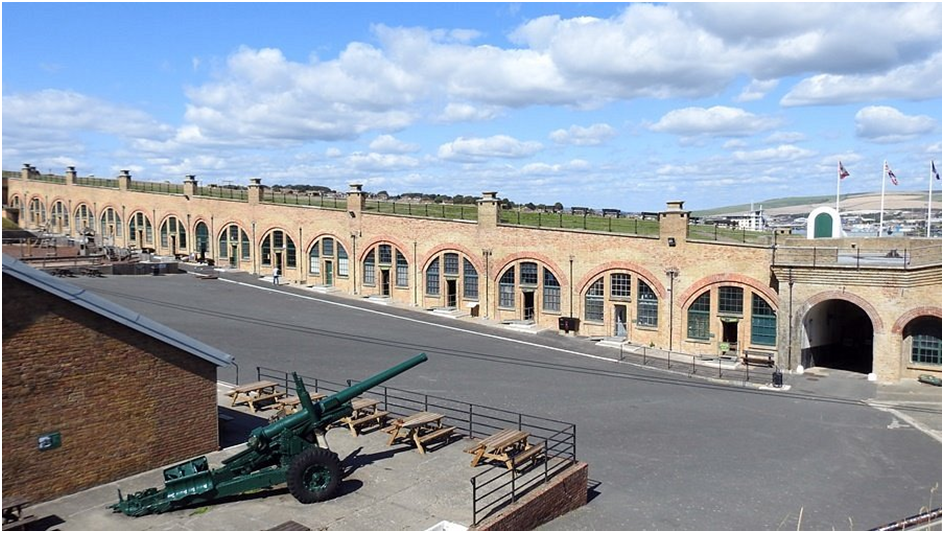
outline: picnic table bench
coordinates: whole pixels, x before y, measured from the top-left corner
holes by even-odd
[[[754,364],[771,367],[774,366],[774,355],[773,353],[747,349],[743,351],[742,359],[743,363],[747,365]]]
[[[529,433],[521,430],[509,429],[504,429],[478,442],[464,451],[474,455],[470,466],[474,467],[480,464],[483,459],[496,460],[503,463],[510,470],[530,459],[534,462],[544,450],[543,444],[528,444]]]
[[[444,415],[425,411],[402,418],[394,420],[387,430],[391,435],[387,446],[393,445],[397,440],[404,439],[414,442],[420,454],[426,454],[425,443],[448,437],[455,430],[455,426],[441,426]],[[406,434],[401,434],[402,430],[406,430]]]
[[[30,500],[17,496],[10,497],[4,496],[2,499],[2,515],[3,517],[2,530],[16,529],[37,521],[39,518],[34,515],[23,515],[23,509],[31,504]]]
[[[58,268],[52,273],[57,277],[72,277],[73,275],[72,270],[68,268]]]
[[[99,268],[91,267],[87,267],[82,269],[81,273],[86,276],[91,277],[103,277],[101,272]]]
[[[296,412],[301,401],[299,397],[295,396],[285,397],[276,400],[283,414],[291,414]],[[309,394],[312,401],[317,401],[327,396],[323,393],[317,392],[313,392]]]
[[[382,427],[389,414],[387,411],[378,410],[377,407],[379,401],[375,399],[356,398],[352,402],[352,407],[353,411],[351,415],[342,419],[341,423],[346,424],[349,428],[355,438],[358,434],[358,428],[376,423],[378,427]]]
[[[287,394],[276,390],[277,384],[275,381],[263,380],[236,387],[226,394],[233,398],[231,407],[244,403],[248,405],[251,411],[255,413],[259,410],[274,405],[278,405],[275,401]]]

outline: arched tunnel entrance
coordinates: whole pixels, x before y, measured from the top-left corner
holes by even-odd
[[[805,367],[825,367],[863,373],[872,373],[873,355],[873,328],[872,321],[864,310],[855,304],[845,300],[834,299],[821,302],[810,309],[803,320],[804,339],[801,354],[801,364]]]

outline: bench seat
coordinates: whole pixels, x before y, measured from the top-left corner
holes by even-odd
[[[448,426],[436,430],[417,438],[417,441],[421,444],[448,436],[456,429],[454,426]]]
[[[354,419],[345,419],[344,421],[350,428],[354,436],[358,436],[357,429],[358,427],[367,425],[373,422],[377,422],[378,427],[382,427],[386,418],[389,416],[389,412],[385,411],[379,411]]]
[[[536,444],[512,456],[510,459],[514,467],[518,467],[530,459],[532,464],[536,462],[544,452],[544,444]]]
[[[742,357],[742,362],[749,365],[754,364],[771,367],[774,366],[774,354],[768,352],[764,352],[749,350],[744,350]]]

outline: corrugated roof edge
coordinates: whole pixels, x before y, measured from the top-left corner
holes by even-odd
[[[184,334],[70,283],[34,268],[4,253],[2,263],[3,274],[8,274],[24,282],[121,324],[222,367],[234,364],[234,357]]]

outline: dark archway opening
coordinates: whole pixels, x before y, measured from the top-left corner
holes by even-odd
[[[801,364],[805,367],[826,367],[862,373],[870,373],[873,369],[873,325],[867,313],[858,306],[845,300],[829,300],[818,304],[809,311],[803,321],[805,337],[801,357]]]

